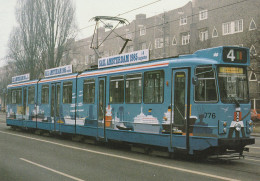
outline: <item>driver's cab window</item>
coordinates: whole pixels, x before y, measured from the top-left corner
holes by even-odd
[[[197,78],[198,82],[195,86],[195,102],[217,102],[217,93],[216,84],[215,73],[214,69],[210,66],[208,67],[197,67],[195,70],[195,75]]]

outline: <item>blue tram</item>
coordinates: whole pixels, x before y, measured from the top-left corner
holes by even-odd
[[[250,106],[248,85],[247,68],[250,64],[248,48],[243,48],[226,46],[200,50],[191,55],[185,55],[177,57],[136,63],[117,66],[117,63],[128,62],[138,60],[138,53],[99,60],[100,66],[111,65],[106,68],[101,68],[78,73],[66,72],[66,67],[47,71],[45,78],[38,80],[21,80],[8,85],[7,126],[38,129],[61,133],[69,133],[90,136],[98,140],[106,141],[113,140],[162,147],[167,148],[169,152],[182,151],[189,154],[204,152],[211,154],[224,154],[230,151],[242,154],[246,145],[254,144],[255,140],[250,135],[254,126],[250,118]],[[56,74],[51,75],[51,72],[60,72],[60,76]]]

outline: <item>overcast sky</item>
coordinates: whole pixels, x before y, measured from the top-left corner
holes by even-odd
[[[89,26],[95,23],[88,20],[96,16],[116,16],[119,14],[125,14],[119,17],[126,18],[130,22],[135,19],[135,15],[142,13],[147,14],[147,18],[148,17],[170,10],[178,8],[184,5],[191,0],[73,0],[76,8],[76,21],[79,29],[83,29],[78,32],[77,39],[81,39],[92,34],[94,30],[94,26]],[[7,46],[9,35],[13,28],[16,24],[15,15],[15,7],[17,0],[0,0],[0,21],[1,25],[0,32],[0,66],[3,66],[4,64],[3,60],[7,53]],[[144,6],[144,7],[134,11],[134,9],[138,8]],[[148,4],[152,4],[146,7]],[[129,11],[132,12],[125,13]]]

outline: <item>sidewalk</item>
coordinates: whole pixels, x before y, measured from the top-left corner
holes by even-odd
[[[260,133],[251,133],[251,136],[258,137],[260,137]]]

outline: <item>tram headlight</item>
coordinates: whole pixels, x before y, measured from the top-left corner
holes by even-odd
[[[224,121],[218,120],[218,131],[219,129],[218,134],[222,135],[220,134],[226,134],[227,132],[227,127],[226,129],[227,123],[227,121]]]
[[[226,129],[227,123],[225,120],[223,123],[224,128],[223,129],[223,133],[227,133],[227,127]]]
[[[241,129],[241,125],[238,123],[237,122],[234,126],[237,132],[238,130],[238,133]]]
[[[249,120],[247,121],[246,122],[247,127],[246,125],[247,129],[246,130],[247,134],[249,134],[253,132],[253,121],[252,120]]]

